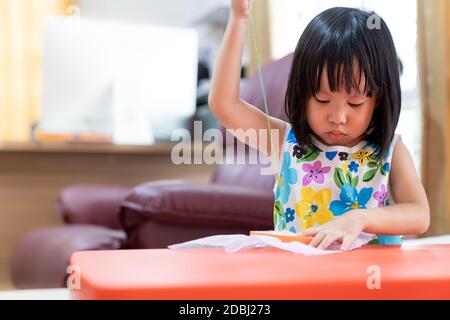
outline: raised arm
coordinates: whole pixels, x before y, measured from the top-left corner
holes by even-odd
[[[232,8],[227,27],[222,43],[213,75],[209,101],[210,109],[223,125],[228,129],[238,130],[233,133],[239,140],[271,157],[271,145],[266,115],[256,107],[240,99],[240,79],[242,54],[248,26],[249,14],[249,0],[232,0]],[[269,117],[270,125],[272,132],[274,149],[279,151],[285,131],[286,126],[285,122],[276,118]],[[267,147],[259,141],[260,129],[264,129],[267,134],[264,137]],[[253,129],[257,139],[248,139],[251,135],[249,129]],[[274,133],[278,129],[278,135]]]

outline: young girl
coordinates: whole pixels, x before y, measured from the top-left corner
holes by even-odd
[[[210,108],[227,129],[250,129],[279,131],[278,140],[264,148],[259,141],[247,141],[246,137],[235,133],[238,139],[263,152],[272,159],[278,157],[279,168],[275,185],[275,203],[274,214],[275,230],[288,230],[313,237],[310,245],[324,249],[334,242],[342,243],[341,248],[346,251],[361,233],[372,234],[372,243],[385,244],[401,244],[401,235],[425,233],[429,225],[429,203],[417,174],[410,154],[395,131],[399,118],[401,103],[399,64],[395,47],[388,27],[381,18],[380,28],[371,28],[368,22],[375,13],[348,8],[332,8],[320,14],[310,22],[300,39],[295,51],[284,105],[290,123],[271,117],[268,122],[265,114],[255,107],[240,99],[239,84],[243,46],[249,18],[249,0],[232,0],[232,9],[216,67],[209,99]],[[268,141],[274,135],[265,134]]]

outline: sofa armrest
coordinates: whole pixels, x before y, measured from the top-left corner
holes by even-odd
[[[145,184],[136,187],[122,203],[121,216],[122,225],[126,231],[130,231],[144,222],[149,221],[160,223],[181,225],[189,227],[234,228],[262,229],[273,228],[273,211],[274,197],[271,191],[229,185],[209,184],[197,184],[182,182],[153,183]]]
[[[68,276],[67,269],[69,265],[70,256],[76,251],[97,250],[112,250],[124,248],[126,237],[124,231],[113,230],[99,226],[87,225],[71,225],[69,226],[57,226],[47,227],[35,230],[23,237],[16,245],[11,260],[11,277],[16,288],[22,289],[43,288],[61,288],[66,286],[66,280]]]
[[[66,224],[92,224],[106,227],[114,229],[121,229],[119,214],[121,203],[126,197],[132,188],[121,186],[91,185],[74,185],[66,188],[61,192],[56,205],[56,209],[62,217]]]

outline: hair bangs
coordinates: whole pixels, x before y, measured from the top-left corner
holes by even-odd
[[[370,97],[379,95],[381,84],[377,84],[376,78],[373,73],[374,67],[370,62],[372,60],[369,52],[363,50],[349,41],[338,39],[329,39],[325,46],[322,47],[313,58],[311,62],[310,69],[311,74],[309,76],[310,80],[309,96],[315,96],[321,89],[321,81],[323,73],[326,72],[328,80],[328,86],[332,92],[337,92],[344,90],[349,94],[353,90],[360,94]]]

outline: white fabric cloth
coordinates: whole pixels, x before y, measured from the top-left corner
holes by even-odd
[[[271,236],[253,235],[249,236],[241,234],[234,234],[232,235],[217,235],[198,239],[178,244],[168,246],[169,249],[181,249],[204,248],[224,248],[226,252],[231,253],[237,252],[243,249],[251,248],[272,247],[298,254],[302,254],[308,256],[330,254],[345,252],[340,249],[340,244],[334,243],[326,250],[319,249],[296,241],[290,242],[282,242],[281,240]],[[362,246],[374,238],[374,236],[363,232],[351,246],[349,250],[353,250]]]

